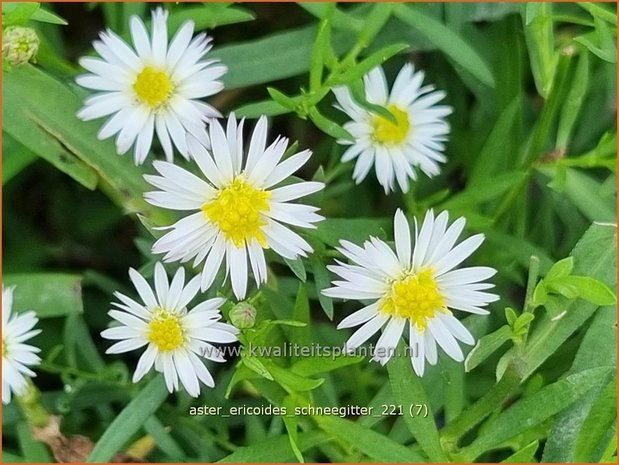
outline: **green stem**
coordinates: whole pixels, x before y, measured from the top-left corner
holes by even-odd
[[[519,385],[522,378],[518,370],[512,362],[505,372],[503,376],[497,384],[479,400],[460,415],[442,430],[441,435],[441,442],[444,450],[451,455],[453,459],[458,459],[458,454],[457,449],[459,440],[469,431],[491,414],[502,407],[505,401],[515,392]]]

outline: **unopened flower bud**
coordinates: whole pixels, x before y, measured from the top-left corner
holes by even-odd
[[[5,59],[12,65],[20,65],[26,63],[36,56],[39,48],[39,39],[35,31],[31,27],[16,26],[12,26],[5,29],[3,33],[3,39],[2,52]]]
[[[240,329],[245,329],[253,327],[255,323],[257,310],[253,306],[245,302],[241,302],[237,304],[230,310],[229,317],[233,325]]]

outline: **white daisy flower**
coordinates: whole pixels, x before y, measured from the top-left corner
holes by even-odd
[[[167,228],[172,230],[155,242],[152,251],[157,254],[165,253],[163,260],[187,262],[192,259],[194,267],[203,262],[202,291],[211,285],[225,257],[226,261],[226,275],[230,273],[233,292],[239,300],[245,298],[248,276],[248,258],[257,286],[266,281],[268,274],[263,250],[270,248],[285,258],[294,259],[312,252],[310,245],[303,238],[281,223],[304,228],[315,228],[314,224],[324,218],[317,213],[318,207],[288,203],[293,200],[321,190],[325,184],[318,182],[299,182],[274,188],[302,166],[312,154],[307,149],[281,161],[289,141],[285,138],[278,138],[266,148],[267,122],[265,117],[260,118],[252,134],[246,160],[243,149],[243,120],[238,126],[233,114],[228,120],[227,134],[216,120],[209,126],[213,157],[195,138],[188,137],[189,150],[201,171],[202,178],[170,163],[156,161],[153,166],[162,176],[146,175],[145,180],[162,191],[145,193],[148,203],[164,208],[194,212]]]
[[[100,40],[94,42],[93,46],[101,58],[87,57],[80,59],[80,65],[91,73],[77,77],[76,81],[79,85],[99,92],[85,100],[85,105],[76,115],[84,121],[112,115],[97,134],[100,140],[116,135],[116,148],[119,154],[125,154],[133,144],[135,165],[144,163],[150,149],[155,132],[168,160],[173,160],[173,144],[184,157],[188,158],[186,133],[191,133],[208,145],[204,123],[213,117],[221,116],[217,110],[198,99],[212,95],[223,89],[223,83],[217,80],[228,70],[224,65],[217,64],[217,60],[201,61],[203,57],[211,48],[211,38],[202,33],[193,38],[194,21],[185,21],[168,44],[167,20],[168,12],[158,7],[152,14],[152,35],[150,39],[142,19],[136,16],[131,16],[130,23],[133,49],[109,29],[100,34]]]
[[[445,141],[449,132],[449,124],[443,119],[452,112],[451,106],[435,105],[446,96],[444,91],[435,91],[433,86],[421,87],[424,76],[422,71],[415,73],[412,64],[405,64],[396,78],[390,93],[388,93],[385,75],[380,66],[372,70],[364,77],[365,91],[365,98],[367,102],[387,108],[396,121],[377,115],[362,107],[355,101],[347,87],[333,88],[338,104],[334,105],[353,119],[343,126],[356,140],[339,140],[339,144],[350,145],[342,157],[342,163],[358,158],[353,173],[353,178],[357,184],[364,180],[374,164],[378,182],[384,187],[386,195],[394,189],[394,178],[404,193],[409,190],[409,179],[416,180],[418,168],[431,178],[440,172],[439,164],[447,161],[443,154]]]
[[[415,241],[412,247],[409,225],[402,211],[398,210],[394,217],[395,252],[383,241],[371,236],[362,247],[343,240],[339,251],[354,264],[339,263],[328,268],[344,280],[333,281],[334,287],[324,290],[323,294],[332,297],[374,302],[347,317],[338,325],[338,329],[362,325],[346,343],[346,350],[353,351],[385,326],[375,348],[373,359],[384,365],[391,357],[407,326],[409,331],[408,350],[415,372],[422,377],[426,358],[431,365],[437,362],[437,343],[453,360],[462,361],[464,357],[457,340],[470,345],[474,344],[474,338],[461,322],[453,315],[451,309],[478,314],[490,313],[482,307],[497,300],[499,296],[482,291],[493,287],[492,284],[481,282],[497,273],[495,269],[488,267],[471,267],[453,270],[480,246],[484,239],[483,233],[475,235],[454,246],[465,225],[465,218],[459,218],[448,228],[448,212],[443,212],[435,218],[432,211],[428,212],[419,231],[415,222]]]
[[[137,382],[154,366],[155,370],[163,373],[169,393],[179,390],[179,380],[190,395],[196,398],[200,393],[199,381],[210,387],[214,387],[214,380],[201,359],[202,357],[217,362],[225,362],[221,351],[210,343],[231,343],[237,341],[238,330],[229,324],[221,322],[220,306],[225,302],[225,298],[214,298],[207,300],[188,310],[187,306],[199,291],[200,283],[199,275],[185,284],[185,272],[182,267],[178,269],[170,283],[162,264],[158,262],[155,266],[155,294],[143,276],[133,269],[129,269],[129,275],[143,303],[138,302],[118,292],[114,294],[121,303],[111,303],[116,308],[109,311],[110,316],[122,324],[105,330],[100,334],[105,338],[119,341],[111,346],[106,352],[112,354],[123,353],[147,346],[139,360],[133,376],[133,382]]]
[[[28,386],[27,378],[37,376],[29,367],[34,365],[38,365],[41,359],[36,354],[41,350],[24,342],[40,333],[40,329],[33,329],[39,320],[33,311],[12,315],[13,293],[15,288],[7,288],[3,286],[2,291],[2,403],[7,404],[11,401],[11,393],[20,396],[24,394]]]

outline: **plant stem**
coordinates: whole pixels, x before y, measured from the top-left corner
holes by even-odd
[[[441,442],[444,450],[454,458],[458,457],[457,453],[458,442],[465,434],[491,414],[502,407],[503,403],[513,394],[518,387],[522,378],[513,361],[506,370],[503,376],[495,386],[474,404],[466,410],[442,430],[441,435]]]

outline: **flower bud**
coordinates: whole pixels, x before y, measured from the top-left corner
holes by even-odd
[[[253,327],[255,323],[257,310],[253,306],[245,302],[241,302],[237,304],[230,310],[229,317],[233,325],[240,329],[245,329]]]
[[[16,26],[12,26],[6,28],[3,32],[3,39],[2,52],[5,59],[12,65],[20,65],[26,63],[36,56],[39,48],[39,39],[35,31],[31,27]]]

